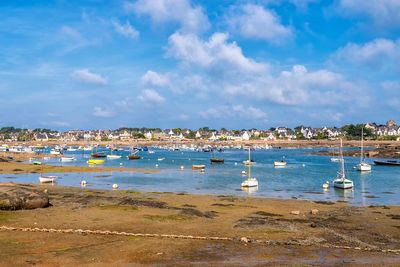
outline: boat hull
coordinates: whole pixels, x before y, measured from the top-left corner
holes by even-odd
[[[248,179],[242,182],[241,186],[244,187],[254,187],[258,186],[258,182],[256,178],[251,178],[249,179]]]
[[[119,159],[123,156],[118,155],[107,155],[107,159]]]
[[[104,158],[107,156],[104,154],[100,154],[94,153],[96,154],[91,154],[91,157],[96,158]]]
[[[75,161],[76,160],[75,157],[61,157],[60,160],[62,162],[66,162]]]
[[[385,165],[396,166],[400,166],[400,162],[396,161],[388,161],[390,160],[386,161],[374,160],[374,163],[377,165]]]
[[[363,163],[365,162],[357,164],[356,169],[359,171],[371,171],[371,165],[367,163]]]
[[[287,163],[282,161],[274,161],[274,166],[279,167],[281,167],[286,166]]]
[[[88,162],[90,164],[100,164],[105,162],[106,161],[102,160],[89,159]]]
[[[243,165],[247,165],[248,167],[248,165],[252,166],[256,165],[256,162],[250,161],[250,165],[248,160],[244,161],[243,160]]]
[[[40,176],[39,179],[40,183],[51,183],[58,179],[58,177],[56,176]]]
[[[337,188],[344,189],[350,189],[354,187],[353,181],[352,181],[348,179],[344,179],[344,180],[340,178],[339,179],[335,179],[333,182],[333,186]]]
[[[205,169],[205,165],[192,165],[192,169]]]
[[[224,163],[224,159],[211,158],[210,161],[212,163]]]
[[[130,160],[135,160],[140,159],[140,156],[138,155],[130,155],[126,157]]]

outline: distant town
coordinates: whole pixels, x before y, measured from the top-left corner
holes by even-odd
[[[375,123],[345,125],[341,127],[330,127],[314,128],[301,125],[293,129],[282,126],[273,127],[267,130],[255,129],[228,130],[224,128],[217,130],[204,127],[194,130],[183,128],[166,129],[154,128],[132,128],[124,127],[114,130],[71,130],[64,132],[54,131],[50,129],[23,129],[11,127],[4,127],[0,129],[0,140],[5,142],[26,141],[80,141],[84,140],[91,141],[109,141],[113,140],[126,141],[141,139],[146,140],[164,141],[177,140],[198,140],[221,141],[237,141],[260,140],[271,141],[280,139],[287,140],[307,140],[336,139],[339,137],[344,137],[349,140],[357,140],[361,138],[362,131],[365,139],[376,140],[395,140],[400,141],[400,128],[393,120],[389,120],[385,125],[378,125]]]

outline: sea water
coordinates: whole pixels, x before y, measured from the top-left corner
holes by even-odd
[[[243,165],[243,161],[248,159],[248,150],[227,149],[223,152],[216,152],[213,157],[222,158],[226,161],[221,164],[209,163],[213,153],[189,151],[172,151],[160,149],[154,149],[154,155],[144,151],[138,152],[142,159],[136,160],[128,160],[129,149],[125,147],[125,151],[114,151],[113,154],[122,155],[122,158],[111,160],[105,159],[105,163],[96,166],[105,167],[140,169],[157,169],[161,172],[112,171],[108,172],[56,173],[48,174],[60,176],[57,181],[58,185],[80,186],[82,180],[86,180],[88,188],[111,189],[113,184],[118,184],[119,190],[130,190],[155,192],[178,192],[220,195],[248,195],[256,197],[332,201],[346,201],[354,205],[400,205],[400,167],[372,165],[372,172],[357,172],[353,167],[359,162],[359,158],[345,157],[345,167],[347,178],[354,181],[354,190],[333,189],[332,183],[340,169],[340,163],[330,161],[330,157],[309,154],[319,148],[307,149],[272,149],[251,151],[251,159],[255,161],[257,165],[251,167],[251,176],[258,179],[259,187],[246,189],[241,188],[241,182],[249,177],[241,175],[242,171],[248,172],[248,166]],[[88,166],[87,161],[90,157],[90,153],[81,151],[73,152],[65,151],[65,155],[74,156],[77,160],[73,162],[60,162],[58,158],[53,158],[46,160],[46,164],[52,165],[75,166]],[[18,174],[0,174],[0,182],[38,183],[38,173]],[[287,162],[287,166],[283,168],[277,168],[273,166],[273,161],[279,161],[283,159]],[[192,165],[206,165],[205,171],[192,170]],[[328,180],[331,184],[328,190],[324,191],[322,186]],[[98,150],[110,153],[103,148]],[[373,164],[372,160],[368,159],[369,163]]]

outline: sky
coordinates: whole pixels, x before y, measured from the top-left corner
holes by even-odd
[[[235,129],[252,128],[267,129],[278,126],[294,127],[300,125],[316,127],[372,122],[384,123],[391,118],[400,123],[400,0],[267,0],[241,1],[159,0],[113,1],[91,0],[84,1],[64,0],[45,1],[5,0],[0,2],[0,127],[11,126],[22,128],[49,128],[58,130],[79,129],[115,129],[121,127],[198,128],[202,127]]]

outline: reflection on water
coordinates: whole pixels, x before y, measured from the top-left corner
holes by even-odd
[[[252,151],[252,158],[257,164],[251,167],[252,177],[257,177],[259,187],[242,190],[241,185],[243,179],[242,172],[245,168],[240,163],[248,159],[248,151],[227,149],[222,153],[216,153],[215,157],[222,158],[226,161],[222,164],[210,164],[211,153],[205,153],[190,151],[170,151],[154,149],[155,153],[140,152],[141,160],[130,161],[126,157],[129,153],[128,147],[125,151],[114,152],[122,155],[122,159],[110,160],[106,159],[104,163],[93,167],[111,167],[120,168],[121,162],[125,168],[136,169],[154,169],[157,163],[159,172],[137,172],[133,171],[121,172],[96,172],[53,174],[64,178],[58,180],[58,184],[80,187],[82,179],[86,181],[88,188],[111,189],[113,184],[118,184],[119,189],[125,190],[185,192],[189,193],[250,195],[256,197],[285,198],[293,198],[313,200],[348,201],[357,205],[383,204],[388,205],[400,205],[400,198],[396,197],[400,194],[400,168],[388,166],[372,166],[372,172],[359,172],[352,169],[359,162],[358,158],[345,158],[346,177],[353,180],[355,186],[353,191],[335,189],[331,186],[325,191],[322,186],[327,181],[332,183],[340,166],[336,163],[330,161],[330,157],[304,154],[312,149],[276,149]],[[57,159],[53,158],[46,160],[46,164],[55,165],[72,166],[76,165],[87,166],[86,162],[90,157],[89,153],[78,152],[65,152],[76,158],[76,162],[61,162]],[[20,182],[39,183],[38,178],[39,174],[29,173],[19,174],[0,174],[0,182],[10,181],[11,176],[13,182]],[[288,166],[281,168],[274,167],[273,162],[281,159],[284,154]],[[206,165],[205,172],[193,171],[191,165]],[[158,162],[158,158],[166,159]],[[99,148],[99,152],[106,151]],[[393,192],[389,194],[384,192]]]
[[[242,187],[242,191],[247,192],[248,196],[250,196],[258,191],[258,186],[253,186],[255,187]]]

